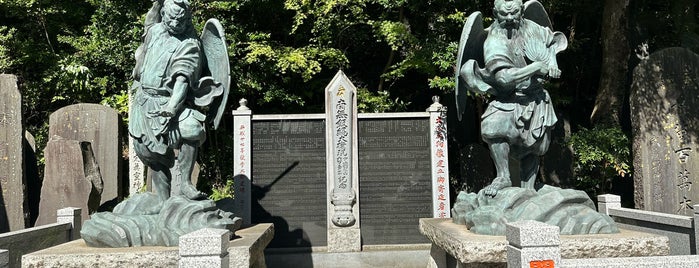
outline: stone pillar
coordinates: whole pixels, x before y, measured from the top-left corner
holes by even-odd
[[[251,135],[252,131],[251,125],[252,111],[248,108],[246,99],[241,99],[239,108],[232,112],[234,120],[234,139],[235,145],[233,161],[234,161],[234,212],[236,216],[243,218],[243,225],[247,226],[251,224],[251,192],[252,188],[251,181],[251,174],[252,150],[251,143],[252,137]]]
[[[430,133],[431,161],[433,213],[433,218],[450,218],[450,203],[448,153],[447,124],[446,118],[447,112],[447,108],[439,103],[439,96],[433,96],[433,103],[427,110],[430,114]]]
[[[699,204],[693,206],[693,212],[694,210],[693,219],[693,228],[694,230],[695,244],[690,246],[694,247],[694,251],[690,250],[694,254],[699,254]]]
[[[229,267],[229,260],[228,247],[230,239],[230,231],[223,229],[204,228],[179,237],[179,254],[180,258],[179,263],[179,268],[191,268],[205,267],[218,268]]]
[[[621,208],[620,200],[621,202],[620,196],[616,195],[609,194],[605,194],[603,195],[598,195],[598,212],[607,215],[609,215],[609,208]]]
[[[447,266],[447,254],[444,249],[443,249],[434,243],[432,243],[430,250],[430,258],[428,262],[427,268],[446,268]]]
[[[361,238],[359,218],[358,167],[358,153],[356,88],[341,70],[340,70],[325,89],[326,133],[326,167],[328,196],[327,200],[328,252],[352,252],[361,250]]]
[[[0,268],[8,268],[9,266],[9,251],[4,249],[0,249]]]
[[[550,268],[559,267],[561,264],[559,227],[535,221],[528,220],[506,224],[506,238],[509,244],[507,247],[507,268]]]
[[[74,207],[66,207],[68,208],[57,209],[57,223],[70,223],[71,225],[70,237],[68,238],[72,241],[80,238],[80,233],[82,225],[82,221],[81,216],[82,209]]]
[[[3,74],[0,77],[0,233],[10,231],[17,231],[25,228],[25,193],[23,187],[23,143],[22,110],[21,112],[22,102],[21,95],[18,89],[16,76]]]

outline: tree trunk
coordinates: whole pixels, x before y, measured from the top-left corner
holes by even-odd
[[[595,104],[590,119],[593,124],[603,124],[620,126],[621,120],[621,113],[624,102],[625,93],[628,87],[628,63],[630,52],[627,35],[628,15],[628,10],[629,0],[605,0],[604,9],[602,19],[602,27],[601,38],[603,54],[599,87],[596,97]]]

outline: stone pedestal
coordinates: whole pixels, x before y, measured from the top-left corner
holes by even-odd
[[[180,256],[178,247],[140,247],[118,248],[98,248],[88,247],[85,242],[81,239],[22,256],[22,267],[112,267],[116,268],[131,267],[177,267]],[[235,232],[236,237],[228,243],[227,249],[229,261],[229,267],[265,267],[264,254],[263,250],[271,240],[275,231],[272,224],[258,224]]]
[[[509,243],[507,249],[508,267],[516,268],[541,267],[555,267],[560,266],[561,261],[560,254],[560,244],[559,227],[550,225],[543,223],[529,220],[527,221],[515,222],[506,226],[506,238]]]
[[[0,249],[0,268],[8,268],[9,266],[9,252],[8,250]]]
[[[433,247],[438,247],[454,258],[459,263],[468,267],[506,267],[508,243],[505,236],[494,236],[474,234],[463,225],[454,224],[451,219],[421,218],[420,223],[420,232],[433,242]],[[560,251],[562,259],[597,258],[652,256],[664,256],[669,254],[668,238],[663,236],[621,229],[621,233],[613,234],[575,235],[560,235]],[[440,264],[439,259],[434,262]]]
[[[194,232],[184,235],[179,238],[179,253],[180,257],[179,268],[190,268],[203,267],[218,268],[229,267],[229,255],[227,250],[231,235],[230,231],[223,229],[204,228]]]

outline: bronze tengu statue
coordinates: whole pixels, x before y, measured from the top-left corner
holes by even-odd
[[[549,95],[543,86],[547,78],[559,78],[561,74],[555,55],[567,48],[567,39],[562,33],[552,31],[551,23],[543,6],[537,0],[531,0],[524,3],[520,0],[495,0],[493,12],[496,19],[490,27],[484,29],[481,13],[476,11],[468,17],[463,29],[457,59],[456,86],[457,110],[460,118],[465,109],[468,91],[491,95],[492,99],[482,117],[481,126],[482,138],[488,144],[496,169],[496,176],[491,183],[478,193],[460,193],[452,211],[455,222],[467,225],[471,231],[482,234],[504,235],[506,222],[525,220],[536,220],[559,226],[562,234],[611,233],[619,230],[609,216],[596,213],[594,204],[584,192],[548,186],[535,190],[535,182],[539,167],[539,159],[548,149],[550,142],[550,129],[558,121]],[[513,187],[508,162],[513,158],[520,161],[520,172],[521,188]]]
[[[201,35],[197,37],[191,19],[191,12],[188,0],[156,0],[146,17],[143,43],[136,52],[136,65],[133,72],[133,87],[134,101],[129,114],[129,132],[134,141],[134,147],[138,156],[150,170],[155,193],[136,194],[115,207],[112,213],[96,213],[84,224],[81,234],[88,245],[103,247],[149,246],[177,246],[179,236],[205,227],[237,230],[242,222],[231,213],[217,209],[215,203],[210,200],[191,183],[191,175],[199,148],[205,139],[205,123],[210,122],[217,128],[228,97],[230,80],[228,56],[223,30],[218,20],[211,19],[207,22]],[[204,111],[208,107],[208,116]]]

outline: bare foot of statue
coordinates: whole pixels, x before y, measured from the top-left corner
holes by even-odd
[[[498,191],[503,188],[512,186],[511,180],[509,178],[503,177],[498,177],[494,179],[492,183],[484,188],[484,194],[485,196],[494,197],[496,196]]]
[[[181,186],[181,194],[185,197],[191,200],[198,200],[206,198],[206,194],[203,193],[197,190],[193,185],[185,183],[184,182]]]

